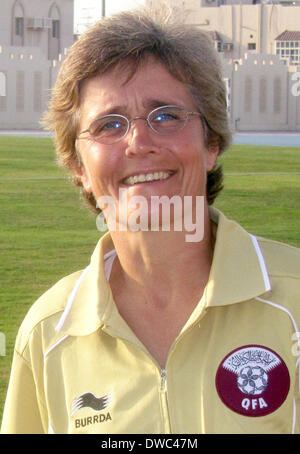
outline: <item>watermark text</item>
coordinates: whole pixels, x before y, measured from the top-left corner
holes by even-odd
[[[102,232],[108,229],[111,231],[129,231],[133,232],[144,231],[158,232],[159,231],[169,231],[185,232],[185,242],[199,242],[203,240],[204,234],[204,216],[205,200],[204,196],[186,196],[182,197],[175,195],[171,198],[167,196],[151,196],[150,200],[142,196],[133,196],[128,199],[126,189],[120,188],[119,193],[119,201],[117,205],[115,199],[110,196],[101,196],[97,201],[97,206],[102,210],[96,220],[97,229]]]
[[[293,83],[291,91],[293,96],[300,96],[300,72],[295,72],[297,73],[293,73],[291,77],[292,81],[295,81],[295,83]]]
[[[6,81],[5,74],[1,72],[0,73],[0,96],[6,96]]]
[[[292,336],[291,337],[292,341],[295,341],[295,343],[293,343],[291,351],[292,351],[293,356],[299,356],[300,354],[300,332],[294,332]]]
[[[6,338],[4,333],[0,332],[0,356],[6,356]]]

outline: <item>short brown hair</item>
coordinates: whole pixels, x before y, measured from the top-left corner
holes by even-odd
[[[89,29],[74,43],[61,67],[53,92],[48,111],[45,115],[43,122],[47,129],[54,132],[57,153],[59,162],[71,171],[78,162],[79,157],[76,151],[76,139],[78,119],[80,114],[79,105],[79,95],[81,82],[98,74],[102,74],[120,64],[129,64],[134,71],[151,55],[160,60],[173,76],[188,86],[198,108],[204,119],[206,145],[217,144],[221,153],[229,146],[231,139],[231,132],[228,124],[225,87],[222,78],[221,65],[211,39],[207,32],[178,20],[177,14],[167,9],[151,10],[144,8],[138,10],[123,12],[101,20]],[[221,166],[216,166],[207,174],[207,200],[211,205],[222,188],[223,175]],[[93,209],[97,211],[95,198],[82,189],[83,194]],[[81,187],[80,179],[73,174],[73,182]]]

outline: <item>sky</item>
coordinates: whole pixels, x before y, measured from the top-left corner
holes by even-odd
[[[101,10],[102,0],[74,0],[75,11],[74,16],[75,30],[82,31],[83,22],[91,21],[95,21],[96,19],[101,17]],[[133,8],[141,4],[145,4],[145,0],[105,0],[105,6],[106,16],[110,15],[121,10],[125,10]]]

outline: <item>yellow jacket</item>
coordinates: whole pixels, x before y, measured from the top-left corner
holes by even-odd
[[[300,273],[298,249],[266,239],[258,239],[248,233],[240,226],[212,207],[211,216],[218,225],[216,244],[209,280],[201,299],[169,351],[166,368],[162,370],[120,316],[114,303],[108,281],[111,264],[115,254],[109,234],[105,235],[99,242],[86,269],[65,277],[39,298],[29,311],[21,326],[17,337],[11,375],[2,424],[2,433],[133,433],[152,434],[177,433],[300,433],[299,381]]]

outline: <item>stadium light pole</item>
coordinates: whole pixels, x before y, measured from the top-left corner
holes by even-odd
[[[102,17],[105,17],[105,0],[102,0]]]

